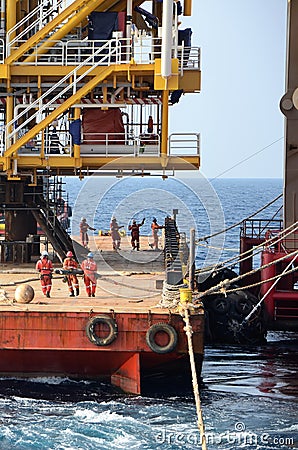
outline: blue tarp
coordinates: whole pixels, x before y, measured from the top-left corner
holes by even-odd
[[[88,39],[93,40],[111,40],[113,31],[118,30],[118,12],[97,12],[95,11],[90,14],[89,18],[88,33]]]
[[[191,38],[192,32],[191,28],[187,28],[183,30],[178,30],[178,45],[182,45],[183,42],[184,46],[185,47],[191,47]]]
[[[78,145],[82,144],[81,143],[81,120],[79,119],[75,119],[77,120],[72,121],[69,126],[69,131],[72,137],[73,143],[73,144]]]

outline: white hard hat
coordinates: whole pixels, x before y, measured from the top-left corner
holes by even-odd
[[[49,256],[48,252],[46,251],[42,251],[41,253],[41,257]]]
[[[86,219],[87,218],[83,217],[82,216],[81,221],[85,221]]]

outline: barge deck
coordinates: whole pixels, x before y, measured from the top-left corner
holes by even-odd
[[[91,249],[94,253],[100,275],[95,298],[89,298],[85,291],[82,279],[80,278],[80,296],[68,298],[67,284],[62,283],[62,276],[54,273],[51,297],[47,298],[43,296],[34,263],[12,267],[8,265],[0,265],[0,285],[2,289],[2,299],[0,303],[0,374],[12,376],[62,376],[105,379],[125,392],[140,394],[156,378],[183,382],[180,388],[191,383],[188,355],[187,339],[185,335],[183,318],[179,313],[160,306],[164,273],[164,259],[162,251],[147,250],[148,238],[142,236],[140,252],[130,250],[129,241],[123,240],[120,252],[111,251],[111,237],[97,237],[91,244]],[[203,355],[204,312],[200,310],[190,317],[193,330],[193,342],[198,374],[200,375]],[[34,298],[29,304],[14,302],[14,292],[19,283],[26,283],[33,287],[35,294]],[[53,267],[61,268],[59,261]]]

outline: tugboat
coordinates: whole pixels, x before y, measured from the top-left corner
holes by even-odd
[[[289,0],[288,5],[288,41],[286,77],[286,92],[280,102],[280,108],[285,117],[285,156],[283,206],[283,220],[247,219],[241,224],[240,239],[239,275],[224,265],[211,267],[208,272],[198,269],[196,278],[199,292],[207,313],[207,337],[212,342],[245,343],[264,343],[267,330],[298,330],[297,250],[298,246],[297,223],[298,199],[297,193],[298,143],[298,87],[297,65],[298,57],[297,37],[298,23],[298,0]],[[255,269],[253,260],[255,253],[261,253],[261,266]]]

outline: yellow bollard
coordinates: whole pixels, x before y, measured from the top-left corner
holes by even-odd
[[[180,293],[180,302],[183,304],[192,302],[192,290],[188,288],[181,288],[179,289]]]

